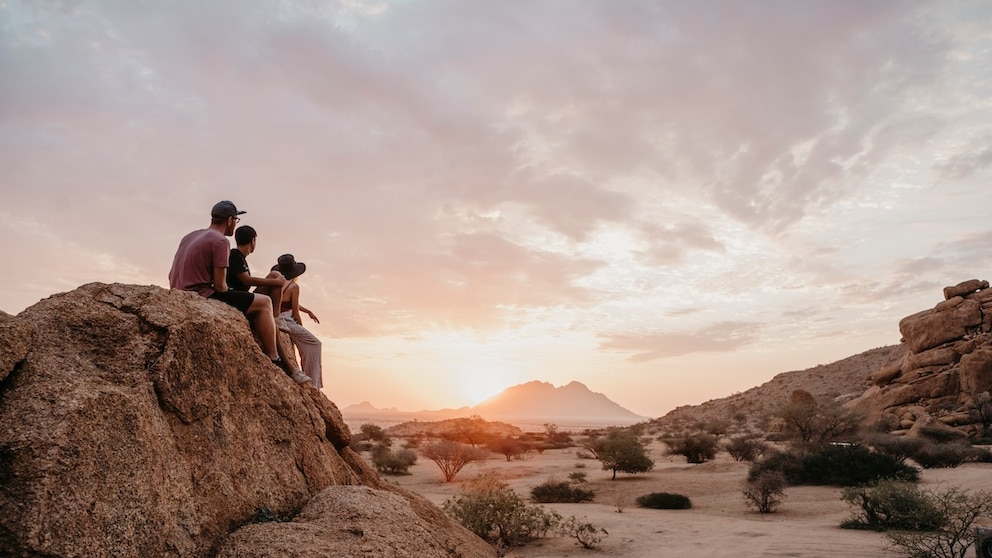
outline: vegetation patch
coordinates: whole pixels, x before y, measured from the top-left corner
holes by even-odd
[[[654,509],[690,509],[692,506],[690,498],[681,494],[662,492],[657,492],[640,496],[635,499],[637,506]]]

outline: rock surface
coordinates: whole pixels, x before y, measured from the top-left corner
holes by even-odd
[[[239,542],[266,532],[265,546],[294,549],[283,556],[354,556],[363,545],[374,548],[383,540],[403,552],[371,555],[492,557],[495,551],[421,497],[385,483],[348,445],[351,436],[336,406],[317,390],[294,383],[259,351],[245,318],[230,306],[189,293],[148,286],[91,284],[44,300],[14,317],[0,313],[0,512],[0,556],[213,556],[223,547],[226,556],[258,555],[259,547],[239,546]],[[360,510],[388,506],[390,516],[352,518],[348,538],[325,527],[341,520],[336,500]],[[288,516],[307,510],[292,523],[242,526],[261,509]],[[302,541],[297,527],[309,533]]]
[[[972,279],[943,289],[945,300],[928,309],[903,318],[898,324],[906,350],[901,360],[883,365],[871,376],[874,386],[849,404],[891,425],[894,433],[915,436],[932,429],[955,429],[956,435],[976,437],[982,434],[973,399],[978,395],[992,390],[992,292],[987,281]]]

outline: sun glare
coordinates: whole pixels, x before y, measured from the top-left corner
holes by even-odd
[[[466,405],[474,406],[499,393],[511,385],[510,375],[506,364],[502,362],[479,359],[462,365],[457,372],[455,383],[455,390]]]

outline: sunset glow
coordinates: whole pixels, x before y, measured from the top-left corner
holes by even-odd
[[[940,302],[942,288],[971,278],[992,279],[992,74],[992,3],[915,1],[703,2],[402,2],[253,0],[203,3],[7,2],[0,2],[0,268],[0,309],[13,315],[43,298],[92,281],[166,285],[170,262],[182,235],[207,225],[212,204],[233,199],[260,236],[249,266],[258,276],[286,252],[307,264],[300,300],[321,318],[308,326],[323,341],[325,393],[341,408],[361,401],[408,411],[473,405],[519,382],[581,383],[646,417],[753,387],[784,371],[808,368],[899,341],[898,320]]]

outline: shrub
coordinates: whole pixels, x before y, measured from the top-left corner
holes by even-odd
[[[992,493],[982,492],[971,494],[959,488],[952,488],[942,491],[929,491],[926,496],[940,521],[932,530],[897,530],[885,532],[891,547],[912,558],[949,557],[963,557],[975,539],[972,525],[978,518],[992,514]]]
[[[724,444],[724,448],[731,456],[735,461],[753,461],[762,456],[768,449],[768,444],[756,436],[750,435],[742,435],[733,437]]]
[[[959,441],[950,443],[939,443],[925,442],[912,456],[913,460],[922,467],[926,469],[941,468],[956,468],[974,453],[972,447],[966,442]]]
[[[466,483],[458,495],[443,502],[443,509],[462,525],[492,545],[501,557],[509,548],[522,545],[546,534],[561,524],[561,516],[554,511],[546,512],[542,507],[527,505],[507,484],[494,474],[486,474]]]
[[[917,453],[927,442],[919,438],[908,437],[904,436],[896,436],[889,434],[873,434],[864,437],[863,442],[874,450],[884,454],[889,455],[901,462]]]
[[[753,482],[765,472],[780,472],[784,477],[788,485],[800,485],[805,483],[805,475],[803,462],[802,458],[799,454],[791,452],[775,452],[761,460],[754,462],[749,469],[748,478],[748,482]]]
[[[652,493],[637,497],[635,501],[641,507],[656,509],[690,509],[692,505],[690,499],[685,495],[663,492],[658,493]]]
[[[568,476],[571,482],[576,483],[583,483],[587,482],[586,476],[587,476],[585,472],[575,471],[576,472],[571,472]]]
[[[491,451],[503,455],[507,461],[518,459],[528,451],[529,447],[522,442],[508,436],[503,438],[495,438],[489,441],[485,446]]]
[[[402,475],[409,474],[409,468],[418,461],[416,452],[410,449],[406,449],[392,450],[385,446],[376,446],[372,451],[372,462],[376,469],[381,473],[396,475]]]
[[[783,500],[787,483],[785,475],[778,471],[767,470],[759,474],[752,480],[746,480],[743,490],[743,496],[746,504],[756,509],[761,513],[774,513]]]
[[[844,488],[841,499],[854,508],[851,517],[841,523],[841,528],[858,529],[868,529],[882,531],[893,529],[932,530],[939,527],[942,521],[939,512],[933,505],[929,496],[912,483],[903,481],[883,480],[868,485]]]
[[[281,514],[273,511],[267,507],[257,508],[252,517],[247,522],[247,524],[255,524],[273,522],[287,522],[292,521],[292,516],[287,514]]]
[[[755,481],[764,471],[778,471],[782,473],[789,485],[823,485],[854,486],[866,484],[879,479],[897,479],[916,482],[919,477],[919,472],[916,468],[903,464],[891,456],[871,451],[862,446],[837,446],[829,445],[807,455],[790,452],[777,453],[753,464],[749,470],[748,481]]]
[[[540,503],[576,503],[593,500],[594,495],[594,491],[578,488],[567,482],[556,482],[548,481],[531,489],[531,494],[533,501]]]
[[[916,482],[919,478],[919,471],[915,468],[900,462],[892,456],[872,451],[862,446],[834,446],[830,445],[808,455],[803,458],[803,468],[805,476],[805,484],[820,485],[853,486],[866,484],[881,479],[898,479]]]
[[[684,433],[680,436],[665,441],[669,447],[668,453],[671,455],[680,455],[685,457],[688,463],[703,463],[714,458],[716,454],[717,444],[717,438],[710,434],[694,434]]]
[[[575,538],[585,549],[595,549],[599,544],[608,534],[607,529],[597,528],[589,523],[579,520],[576,517],[572,516],[560,523],[558,530],[561,535]]]

